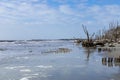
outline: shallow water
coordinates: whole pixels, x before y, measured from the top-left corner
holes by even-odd
[[[104,63],[101,58],[108,57],[105,55],[110,53],[98,52],[97,49],[92,49],[82,48],[81,45],[77,45],[72,41],[66,41],[58,40],[56,41],[23,41],[22,43],[18,41],[19,42],[0,42],[0,80],[119,80],[120,78],[120,66],[119,61],[116,66],[114,61],[109,63],[107,62]],[[65,48],[65,52],[64,50]]]

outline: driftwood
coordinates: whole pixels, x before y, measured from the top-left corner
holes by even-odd
[[[83,47],[95,47],[96,45],[92,42],[88,41],[90,42],[86,41],[83,41],[82,44]]]

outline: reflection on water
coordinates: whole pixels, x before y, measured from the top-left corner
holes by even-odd
[[[94,53],[96,50],[95,48],[84,48],[86,47],[82,48],[86,51],[83,52],[86,54],[86,60],[89,61],[90,54]]]
[[[108,57],[102,58],[102,65],[109,66],[107,67],[119,66],[120,68],[120,56],[117,58],[112,58]]]
[[[120,67],[120,55],[119,50],[120,52],[119,48],[117,48],[111,47],[113,48],[109,47],[107,48],[98,48],[98,52],[101,53],[102,53],[102,60],[101,58],[102,64],[103,66],[112,67]]]

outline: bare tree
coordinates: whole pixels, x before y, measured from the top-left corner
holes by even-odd
[[[90,42],[94,36],[95,34],[94,32],[91,36],[89,33],[86,27],[87,26],[85,26],[82,24],[83,29],[85,34],[86,34],[87,38],[87,41]]]
[[[90,40],[89,32],[88,31],[86,27],[87,26],[85,26],[82,24],[83,29],[85,34],[86,34],[87,38],[88,43]]]

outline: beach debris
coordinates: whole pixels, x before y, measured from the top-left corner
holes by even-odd
[[[115,45],[111,44],[109,44],[109,47],[115,47]]]
[[[82,44],[83,47],[95,47],[95,44],[91,41],[83,41]]]
[[[97,40],[93,42],[95,46],[105,47],[103,46],[106,44],[102,41]]]
[[[98,52],[111,52],[116,50],[116,48],[106,47],[99,47],[98,50]]]
[[[74,42],[79,44],[79,43],[83,42],[79,39],[76,39]]]
[[[71,49],[67,48],[57,48],[59,49],[54,49],[46,51],[41,52],[43,53],[67,53],[71,52]]]

